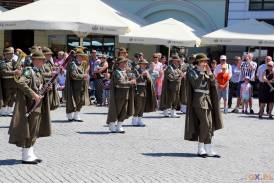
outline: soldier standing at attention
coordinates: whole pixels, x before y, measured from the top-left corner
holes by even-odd
[[[116,63],[117,64],[116,68],[113,73],[111,81],[111,89],[110,102],[107,119],[107,123],[109,126],[109,130],[113,133],[117,132],[119,133],[123,133],[125,132],[123,128],[122,127],[123,121],[133,115],[134,105],[134,100],[133,102],[134,95],[132,86],[136,84],[136,80],[132,78],[130,81],[129,76],[128,78],[126,67],[127,69],[127,59],[121,56],[117,58]],[[117,120],[117,125],[115,124],[116,122]]]
[[[179,118],[180,116],[176,114],[176,110],[179,105],[180,99],[180,89],[181,81],[183,76],[183,72],[180,69],[180,58],[177,56],[173,56],[172,59],[171,63],[167,68],[164,73],[164,77],[163,84],[161,99],[160,104],[160,109],[165,111],[164,112],[164,116],[166,117],[170,117],[168,110],[171,109],[171,117],[174,118]]]
[[[51,78],[54,73],[55,75],[54,66],[54,65],[52,57],[52,52],[49,48],[45,47],[42,50],[43,53],[45,57],[46,57],[45,62],[42,68],[42,74],[45,79],[46,82],[48,82]],[[60,100],[57,89],[56,84],[57,86],[57,82],[55,81],[52,85],[48,93],[49,93],[50,110],[54,110],[58,108],[60,104]]]
[[[19,68],[15,68],[16,61],[14,59],[13,61],[14,49],[11,47],[9,47],[4,49],[4,60],[0,62],[0,68],[1,82],[2,86],[1,86],[3,94],[3,100],[4,104],[2,108],[1,109],[1,114],[5,116],[10,115],[12,115],[11,114],[13,110],[13,105],[15,101],[17,87],[14,78],[17,74],[18,76],[21,74],[21,70]]]
[[[67,68],[66,78],[65,89],[66,111],[67,117],[69,121],[72,121],[83,122],[79,115],[81,109],[84,104],[85,106],[85,101],[89,101],[89,99],[85,98],[88,95],[85,95],[87,87],[85,87],[86,83],[85,80],[86,82],[89,78],[89,74],[85,74],[85,71],[82,64],[83,58],[87,56],[86,55],[82,50],[77,50],[76,53],[76,59],[72,61],[69,64]]]
[[[37,138],[42,137],[50,136],[51,132],[50,119],[50,110],[48,100],[48,96],[46,95],[43,97],[38,95],[39,91],[42,87],[45,82],[42,75],[40,70],[44,63],[45,57],[41,51],[33,52],[32,59],[33,67],[27,67],[23,70],[23,74],[17,82],[17,86],[18,88],[17,92],[15,108],[11,122],[9,130],[9,143],[14,144],[19,147],[22,147],[22,164],[39,164],[42,160],[37,158],[34,153],[34,149],[33,147],[35,143]],[[25,116],[27,107],[31,104],[33,100],[39,104],[37,108],[27,117]]]
[[[136,85],[134,103],[134,115],[132,119],[132,122],[133,126],[145,126],[145,124],[141,121],[144,112],[151,112],[155,111],[156,107],[156,98],[153,86],[152,80],[148,71],[146,68],[149,63],[144,59],[143,59],[138,62],[139,67],[135,71],[134,69],[134,73],[136,78]]]
[[[205,54],[201,53],[202,54],[197,54],[196,59],[198,63],[196,67],[192,69],[188,70],[186,77],[187,93],[187,109],[185,129],[185,140],[194,141],[199,141],[198,146],[198,156],[203,157],[211,156],[214,157],[221,157],[215,153],[212,146],[212,138],[214,134],[214,131],[223,128],[223,124],[221,118],[221,114],[219,108],[219,103],[216,85],[215,82],[215,78],[210,68],[207,63],[208,59]]]

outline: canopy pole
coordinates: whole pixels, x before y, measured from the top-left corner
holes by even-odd
[[[83,45],[84,36],[81,35],[80,38],[80,45],[78,46],[82,47]]]
[[[170,58],[171,46],[169,44],[168,49],[168,61]]]

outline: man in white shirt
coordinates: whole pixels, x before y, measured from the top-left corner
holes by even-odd
[[[227,59],[226,55],[221,55],[220,58],[220,64],[218,64],[214,71],[214,74],[216,78],[217,76],[221,71],[222,73],[222,65],[226,64],[227,72],[229,72],[230,78],[232,77],[232,70],[231,65],[227,63]]]
[[[257,74],[256,75],[260,82],[264,82],[263,79],[263,74],[267,68],[266,64],[270,61],[272,61],[272,57],[270,56],[266,56],[265,59],[265,63],[259,66],[257,72]]]
[[[241,69],[240,80],[239,85],[240,85],[244,82],[244,78],[247,77],[249,77],[250,78],[250,82],[252,86],[252,95],[253,97],[253,88],[255,85],[255,74],[257,67],[257,63],[253,61],[253,54],[251,53],[249,53],[245,55],[243,60],[241,64]],[[250,114],[254,114],[254,112],[252,108],[252,97],[249,100]]]
[[[235,106],[239,106],[241,102],[240,97],[240,89],[239,85],[241,69],[240,70],[241,64],[241,57],[237,56],[236,55],[234,59],[235,63],[235,64],[232,65],[232,75],[229,86],[230,87],[229,94],[228,107],[230,108],[231,104],[232,106],[232,101],[233,95],[235,92],[237,99],[237,105]],[[238,108],[235,108],[231,111],[237,113],[238,113]]]

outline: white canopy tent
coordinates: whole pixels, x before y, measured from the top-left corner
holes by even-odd
[[[195,30],[183,23],[172,18],[170,18],[165,20],[161,21],[142,27],[124,35],[120,35],[119,38],[119,42],[124,43],[148,44],[151,45],[165,45],[169,47],[172,46],[181,46],[190,47],[199,46],[200,44],[200,38],[196,36],[194,32]],[[199,31],[202,32],[204,31]]]
[[[96,33],[114,35],[124,34],[132,29],[140,27],[140,25],[129,19],[120,16],[115,10],[104,3],[100,0],[40,0],[35,2],[9,11],[0,14],[0,30],[17,30],[21,29],[40,30],[63,30],[72,31],[76,33]]]
[[[245,46],[249,46],[270,47],[274,47],[274,35],[273,26],[270,25],[264,22],[260,22],[254,19],[248,19],[250,20],[245,20],[237,24],[220,29],[211,33],[207,34],[202,37],[202,45],[226,45]]]

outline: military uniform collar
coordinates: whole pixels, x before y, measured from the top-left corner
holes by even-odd
[[[123,70],[120,68],[118,68],[118,70],[124,72],[122,71],[126,71],[126,69],[123,69]]]
[[[171,64],[171,67],[174,69],[180,68],[175,65],[176,64]]]
[[[33,72],[40,73],[41,71],[42,70],[36,67],[31,68],[35,71]]]

